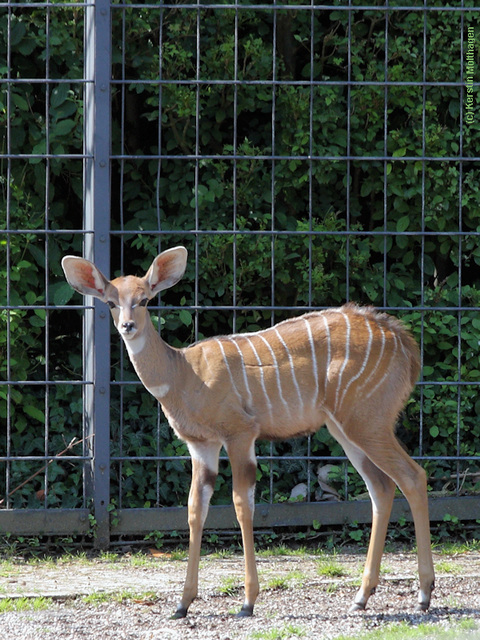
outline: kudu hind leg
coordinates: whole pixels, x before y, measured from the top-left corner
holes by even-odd
[[[430,526],[428,511],[427,480],[425,471],[406,453],[396,438],[393,432],[387,432],[381,440],[366,439],[362,444],[362,449],[372,462],[376,466],[392,479],[405,496],[409,504],[414,522],[417,546],[419,579],[420,587],[418,601],[418,608],[424,612],[428,609],[434,584],[434,570],[431,549]]]
[[[365,456],[358,470],[367,485],[372,505],[372,522],[370,538],[366,560],[363,573],[361,586],[357,593],[350,611],[364,610],[370,596],[374,593],[379,581],[381,562],[395,491],[395,483]]]
[[[190,534],[187,571],[182,598],[173,617],[182,618],[186,616],[190,605],[197,595],[198,589],[198,575],[203,529],[218,472],[218,461],[221,443],[187,443],[192,457],[192,479],[188,503],[188,519]]]
[[[391,470],[390,474],[408,501],[414,522],[418,559],[418,570],[420,587],[418,599],[418,610],[425,611],[429,608],[434,582],[434,568],[431,547],[431,542],[429,512],[427,488],[427,476],[425,470],[412,460],[395,439],[396,447],[395,451],[396,455],[395,462],[391,460],[387,461],[388,466]]]
[[[238,615],[242,617],[253,615],[253,608],[259,592],[259,585],[255,557],[253,529],[253,521],[255,501],[254,497],[256,478],[256,460],[254,447],[255,441],[250,434],[231,441],[226,448],[231,463],[233,484],[233,499],[237,518],[241,529],[245,561],[245,599],[243,607]]]
[[[346,438],[335,429],[331,429],[333,435],[338,439],[350,461],[362,477],[368,489],[372,504],[372,524],[367,556],[364,568],[361,586],[357,593],[353,604],[350,609],[351,612],[365,609],[368,599],[375,591],[378,584],[381,562],[395,491],[395,483],[369,459],[361,449]]]

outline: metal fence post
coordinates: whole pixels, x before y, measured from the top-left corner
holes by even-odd
[[[111,151],[110,118],[111,32],[110,0],[96,0],[86,8],[85,31],[85,69],[87,81],[85,92],[85,154],[84,177],[84,226],[86,231],[84,246],[85,257],[93,261],[108,278],[110,269],[110,155]],[[86,475],[87,491],[93,502],[93,513],[96,524],[96,547],[107,548],[109,544],[110,528],[108,507],[110,499],[110,316],[105,304],[91,298],[87,303],[91,308],[86,310],[84,328],[84,374],[86,380],[92,380],[94,384],[85,386],[85,410],[86,428],[88,435],[93,436],[93,457]]]

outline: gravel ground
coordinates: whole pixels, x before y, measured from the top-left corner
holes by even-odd
[[[429,612],[422,614],[415,611],[417,591],[415,554],[409,553],[389,553],[384,556],[381,582],[365,613],[348,614],[348,609],[354,596],[365,557],[360,554],[338,554],[333,561],[345,571],[343,576],[325,577],[319,568],[329,563],[317,557],[296,556],[264,557],[258,560],[261,590],[254,617],[238,619],[231,613],[240,610],[243,599],[243,564],[240,556],[224,559],[208,556],[201,560],[200,596],[192,605],[185,620],[169,620],[180,596],[187,563],[164,556],[139,563],[128,557],[115,562],[103,560],[29,564],[11,562],[0,564],[0,599],[42,596],[52,598],[47,608],[42,610],[8,611],[0,614],[0,639],[45,640],[186,640],[196,638],[216,640],[256,639],[259,632],[268,633],[268,640],[295,638],[333,639],[343,635],[357,636],[366,631],[400,623],[416,626],[422,623],[435,624],[435,637],[440,629],[456,629],[463,620],[476,620],[476,629],[454,637],[480,640],[480,553],[469,552],[455,556],[436,556],[437,582]],[[95,602],[83,596],[97,594]],[[224,594],[226,585],[231,587],[229,595]]]

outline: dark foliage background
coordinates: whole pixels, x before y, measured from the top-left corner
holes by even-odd
[[[460,37],[469,24],[480,34],[479,14],[447,11],[394,11],[356,10],[351,13],[351,39],[348,43],[348,11],[263,10],[199,9],[199,39],[197,43],[197,11],[180,4],[171,9],[136,8],[113,11],[113,92],[112,229],[129,233],[112,237],[112,267],[143,274],[159,249],[159,229],[163,247],[184,243],[192,255],[185,279],[162,298],[163,337],[178,347],[200,337],[231,331],[253,331],[295,313],[287,308],[338,306],[347,299],[393,309],[411,327],[423,350],[422,382],[401,418],[400,435],[412,454],[432,456],[476,455],[480,433],[478,329],[480,247],[475,233],[480,231],[478,161],[472,160],[480,148],[480,116],[466,126],[461,110],[466,88],[453,84],[461,79]],[[0,376],[20,381],[81,379],[81,321],[78,312],[42,308],[79,300],[65,284],[59,265],[62,255],[81,251],[82,193],[82,154],[83,118],[83,14],[81,8],[54,7],[46,30],[45,12],[32,6],[12,11],[10,74],[31,81],[0,86],[0,143],[4,151],[31,156],[13,159],[1,162],[0,225],[17,233],[0,233],[0,241],[9,251],[0,251],[0,305],[19,306],[14,310],[0,310]],[[82,409],[80,386],[11,386],[11,455],[40,455],[59,452],[80,430]],[[174,439],[150,396],[132,385],[112,390],[112,454],[125,456],[186,455],[186,446]],[[186,504],[189,462],[175,459],[166,462],[128,461],[114,465],[112,495],[119,506]],[[271,463],[260,461],[258,499],[285,499],[294,483],[306,480],[307,462],[273,462],[273,496],[268,478]],[[49,469],[49,505],[76,506],[82,501],[81,467],[56,463]],[[426,461],[433,489],[442,491],[457,468],[451,461]],[[260,444],[258,454],[305,455],[309,444],[303,440],[285,444]],[[310,441],[311,455],[343,455],[324,429]],[[136,379],[113,337],[113,379]],[[13,463],[12,475],[20,482],[39,467],[37,462]],[[217,502],[230,502],[227,466],[218,482]],[[17,506],[38,506],[36,494],[27,488],[14,496]],[[7,61],[7,11],[0,9],[0,45]],[[1,426],[0,455],[7,451],[7,429]],[[350,493],[365,490],[352,473]],[[469,475],[463,489],[476,490],[476,476]],[[69,82],[34,82],[44,77],[48,75]],[[2,402],[0,420],[6,425],[6,402]],[[6,387],[0,385],[0,397],[6,401]],[[194,284],[196,258],[200,280]],[[221,307],[241,307],[235,314]],[[7,296],[7,269],[12,287]],[[190,305],[203,307],[196,316]],[[274,312],[262,307],[285,307]]]

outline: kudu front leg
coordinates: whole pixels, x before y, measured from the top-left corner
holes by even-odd
[[[238,617],[245,617],[253,615],[253,608],[259,592],[259,584],[255,558],[255,554],[253,530],[253,520],[255,504],[256,463],[255,448],[255,441],[250,434],[236,438],[227,444],[227,452],[231,462],[233,486],[233,499],[237,518],[241,529],[245,562],[245,600]]]
[[[186,617],[189,606],[196,597],[198,592],[198,575],[203,529],[218,472],[218,461],[221,443],[188,443],[189,450],[192,458],[192,479],[188,503],[188,521],[190,533],[187,571],[182,598],[173,617],[177,619]]]

